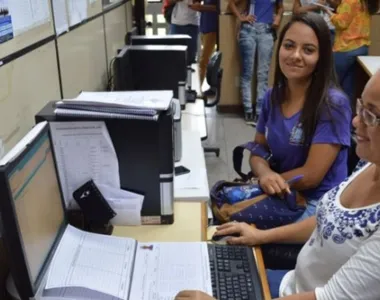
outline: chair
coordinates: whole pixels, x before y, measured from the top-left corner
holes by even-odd
[[[222,53],[217,50],[211,57],[208,64],[207,68],[206,77],[207,82],[211,89],[215,90],[215,98],[210,103],[208,97],[203,95],[204,104],[205,102],[205,107],[214,107],[219,103],[220,99],[221,86],[223,71],[223,69],[221,69]],[[203,152],[210,153],[215,153],[218,158],[220,154],[220,148],[216,147],[205,147]]]

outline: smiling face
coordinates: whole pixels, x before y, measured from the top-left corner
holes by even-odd
[[[310,79],[316,68],[319,58],[319,43],[316,35],[312,28],[305,24],[300,22],[296,22],[290,26],[285,35],[280,48],[279,55],[279,65],[282,72],[288,80],[306,80]]]
[[[357,141],[357,146],[356,150],[357,154],[360,158],[380,166],[380,71],[378,71],[368,82],[363,92],[361,104],[359,103],[358,108],[362,103],[362,108],[358,110],[366,115],[365,121],[362,116],[356,116],[353,120],[353,124],[356,129]],[[368,120],[372,120],[372,122],[368,122]],[[371,124],[365,124],[367,123],[373,123]]]

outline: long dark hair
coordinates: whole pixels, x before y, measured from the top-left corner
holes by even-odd
[[[380,1],[378,0],[361,0],[361,2],[364,7],[370,15],[374,15],[375,14],[379,11]]]
[[[276,65],[273,89],[271,95],[271,101],[273,106],[280,105],[286,101],[287,79],[281,70],[279,63],[279,53],[285,34],[294,23],[302,23],[312,28],[317,37],[319,45],[319,59],[315,68],[310,85],[305,96],[305,100],[299,121],[303,130],[303,139],[305,145],[309,144],[315,132],[318,121],[322,113],[327,110],[327,114],[331,117],[331,103],[329,97],[329,88],[338,86],[333,60],[332,43],[330,36],[330,32],[326,22],[319,14],[309,12],[310,13],[295,14],[290,21],[283,29],[280,33],[276,55]]]

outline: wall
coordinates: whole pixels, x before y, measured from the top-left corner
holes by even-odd
[[[115,0],[104,8],[101,0],[89,2],[88,13],[88,18],[79,24],[71,27],[69,31],[58,36],[55,33],[50,0],[46,0],[50,6],[51,21],[26,32],[0,45],[0,145],[4,143],[6,152],[15,145],[30,129],[34,123],[34,116],[48,101],[61,99],[62,93],[64,97],[75,97],[82,90],[105,90],[108,80],[108,74],[107,69],[118,48],[124,46],[124,38],[128,30],[132,29],[132,3],[121,0]],[[7,299],[5,292],[5,279],[9,271],[2,241],[0,237],[0,299]]]

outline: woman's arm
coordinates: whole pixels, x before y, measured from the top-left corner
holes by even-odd
[[[250,164],[251,169],[255,176],[259,178],[260,176],[269,171],[271,171],[269,164],[266,160],[260,157],[251,155],[249,162]],[[254,142],[268,148],[268,146],[266,138],[264,134],[257,132],[255,136]]]
[[[303,178],[296,183],[292,185],[292,188],[299,190],[304,190],[312,188],[316,188],[321,182],[333,164],[337,157],[341,148],[341,145],[329,144],[313,144],[310,148],[307,159],[305,163],[302,167],[291,170],[280,175],[285,179],[283,180],[288,180],[294,177],[299,175],[303,175]]]
[[[314,5],[308,5],[302,6],[300,0],[295,0],[293,6],[293,13],[296,14],[304,13],[312,11],[318,11],[320,8],[318,6]]]
[[[347,28],[352,23],[353,19],[358,12],[360,11],[361,5],[361,1],[359,0],[342,0],[341,4],[339,5],[337,9],[337,13],[333,13],[329,10],[325,10],[329,15],[330,13],[330,19],[334,26],[338,29],[343,30]]]
[[[196,11],[203,12],[217,12],[217,8],[216,5],[202,5],[199,3],[195,3],[197,4],[190,4],[189,7],[190,8]]]

